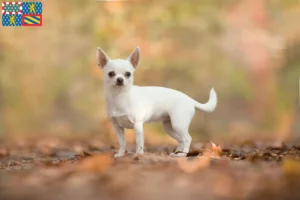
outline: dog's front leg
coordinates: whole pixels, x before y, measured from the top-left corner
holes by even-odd
[[[137,122],[139,123],[134,123],[134,129],[136,137],[136,155],[139,154],[143,154],[144,152],[144,140],[143,123],[141,122]]]
[[[115,158],[118,157],[124,156],[125,155],[126,147],[126,141],[124,132],[124,128],[118,125],[116,121],[114,120],[112,120],[113,127],[118,139],[119,144],[119,148],[118,152],[114,155]]]

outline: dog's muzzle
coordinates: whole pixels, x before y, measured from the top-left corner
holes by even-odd
[[[123,78],[119,78],[121,77],[117,78],[116,83],[116,85],[122,86],[124,83],[124,82]]]

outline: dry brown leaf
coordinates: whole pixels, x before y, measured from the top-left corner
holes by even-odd
[[[177,162],[180,169],[186,173],[193,173],[201,169],[208,167],[210,163],[210,158],[206,156],[200,156],[202,157],[198,157],[193,160],[190,161],[186,158],[182,158],[177,160],[179,161]]]
[[[110,155],[102,154],[96,154],[89,157],[84,158],[79,164],[78,169],[79,171],[86,172],[104,172],[108,170],[112,164],[113,163],[113,159]]]
[[[212,149],[211,157],[216,158],[220,158],[221,157],[223,152],[222,153],[222,148],[218,145],[217,145],[212,142],[211,141]]]

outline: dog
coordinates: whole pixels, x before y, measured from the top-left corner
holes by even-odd
[[[196,101],[185,94],[175,90],[163,87],[149,86],[139,86],[133,85],[134,79],[134,72],[139,65],[140,57],[140,48],[137,46],[127,59],[111,59],[101,48],[97,48],[96,55],[97,64],[102,70],[104,74],[104,89],[107,114],[111,121],[119,143],[119,150],[114,156],[115,158],[124,156],[126,152],[126,142],[124,133],[124,129],[134,129],[136,140],[136,150],[135,155],[144,154],[144,132],[143,127],[144,123],[157,122],[162,122],[164,130],[167,133],[178,142],[177,150],[169,156],[183,157],[187,156],[192,139],[189,133],[189,127],[192,119],[195,113],[195,108],[209,113],[215,110],[217,103],[217,95],[213,87],[210,92],[208,103],[202,104]]]

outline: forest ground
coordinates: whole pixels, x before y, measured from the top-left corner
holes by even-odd
[[[174,158],[167,155],[176,147],[172,145],[157,145],[146,144],[146,153],[141,156],[135,156],[131,153],[134,149],[134,144],[128,145],[129,152],[125,157],[114,159],[113,156],[117,148],[113,146],[107,145],[100,140],[46,138],[37,138],[13,140],[2,140],[0,144],[0,200],[35,199],[51,200],[55,199],[74,200],[81,199],[90,200],[99,199],[103,200],[110,199],[146,200],[155,199],[206,199],[300,199],[300,142],[287,143],[279,147],[272,146],[268,141],[250,141],[238,144],[223,144],[219,145],[197,143],[192,145],[191,151],[187,158]]]

